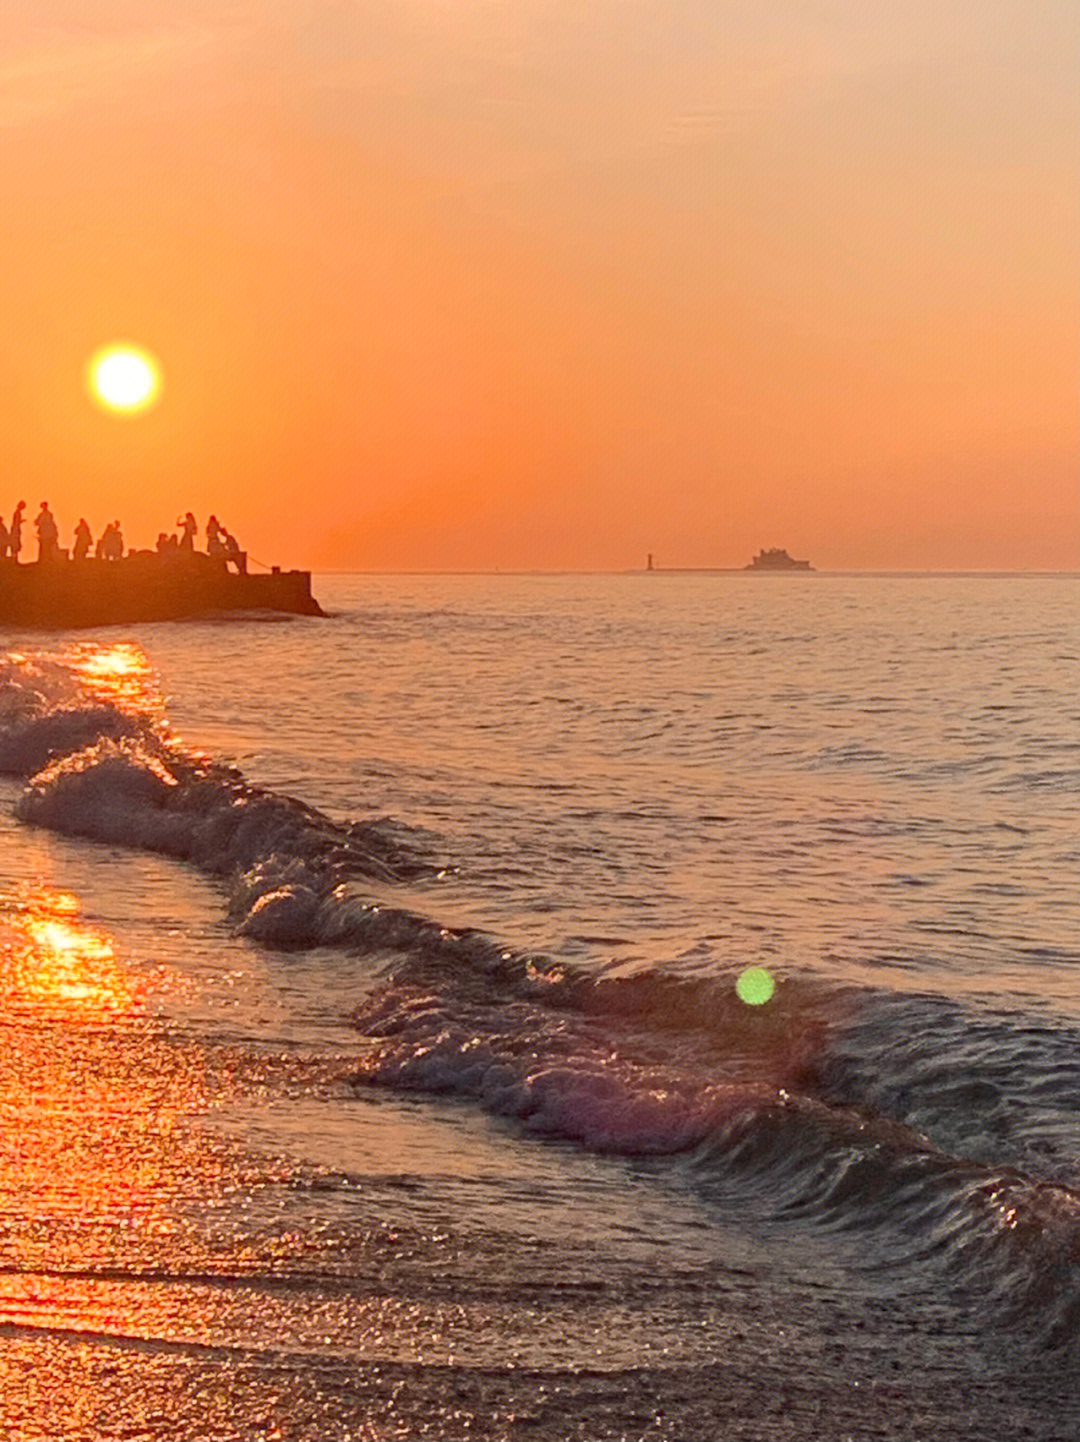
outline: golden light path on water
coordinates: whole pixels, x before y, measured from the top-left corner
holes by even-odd
[[[40,882],[0,892],[0,1436],[14,1439],[221,1438],[328,1436],[401,1437],[379,1422],[387,1402],[377,1365],[410,1366],[491,1347],[488,1309],[429,1294],[409,1243],[395,1260],[380,1201],[367,1219],[352,1196],[349,1226],[312,1219],[321,1168],[299,1163],[215,1120],[245,1107],[326,1108],[335,1115],[352,1093],[344,1079],[351,1060],[203,1034],[181,1020],[200,979],[153,955],[136,956],[97,918],[74,888],[49,881],[58,859],[50,839],[35,844],[32,831],[19,842]],[[143,712],[156,697],[156,677],[138,647],[81,643],[64,655],[98,699]],[[328,1400],[307,1359],[331,1357],[377,1366],[363,1389]],[[377,1149],[390,1171],[404,1167],[392,1121],[381,1121]],[[520,1326],[499,1329],[501,1347],[530,1345]],[[258,953],[220,933],[232,963]],[[327,1405],[347,1420],[330,1433],[322,1425]],[[247,1373],[242,1407],[236,1401],[237,1368]],[[132,856],[124,866],[172,867]],[[392,1264],[397,1278],[371,1286]]]
[[[0,1052],[0,1112],[5,1120],[0,1143],[0,1190],[5,1224],[4,1249],[22,1264],[63,1260],[40,1252],[41,1233],[62,1217],[79,1218],[89,1234],[104,1218],[134,1220],[152,1231],[165,1222],[162,1206],[168,1191],[169,1162],[163,1145],[174,1135],[177,1119],[202,1104],[204,1089],[191,1067],[174,1068],[166,1086],[150,1052],[145,1025],[147,996],[159,979],[152,970],[134,970],[118,960],[108,935],[82,918],[77,897],[45,886],[6,904],[0,917],[0,999],[5,1037]],[[19,1218],[33,1223],[24,1231],[12,1224]]]
[[[128,974],[117,962],[109,939],[79,922],[77,898],[66,892],[42,892],[28,900],[22,919],[23,938],[9,948],[0,988],[0,1004],[8,1018],[30,1014],[36,1021],[51,1020],[78,1027],[135,1016],[141,1011],[148,980]]]
[[[251,1155],[206,1125],[211,1113],[241,1095],[306,1086],[326,1068],[176,1038],[154,1018],[155,1005],[182,981],[163,968],[125,962],[107,931],[87,920],[76,894],[43,885],[14,897],[0,897],[0,1339],[0,1435],[16,1437],[113,1437],[100,1421],[118,1404],[125,1415],[160,1365],[216,1348],[241,1356],[287,1334],[298,1344],[369,1344],[382,1333],[380,1310],[285,1290],[280,1298],[244,1287],[241,1279],[287,1274],[303,1248],[300,1237],[280,1220],[294,1172],[287,1162]],[[211,1358],[209,1396],[196,1397],[182,1435],[195,1436],[220,1412],[221,1436],[233,1435],[224,1422],[228,1392],[218,1361]],[[177,1435],[162,1423],[167,1413],[179,1427],[183,1411],[172,1374],[158,1378],[157,1426],[130,1436]],[[262,1221],[238,1219],[263,1206]]]
[[[90,642],[77,645],[70,655],[72,668],[85,690],[97,700],[148,715],[160,710],[161,700],[154,671],[141,647],[131,642],[119,642],[105,646]]]
[[[325,1066],[177,1034],[162,1018],[180,1013],[192,978],[152,957],[131,958],[104,926],[87,918],[81,897],[49,880],[55,864],[48,843],[29,850],[40,883],[0,897],[0,1337],[0,1433],[4,1436],[112,1436],[100,1420],[115,1408],[127,1422],[149,1382],[146,1355],[124,1349],[150,1346],[156,1367],[190,1347],[244,1348],[282,1336],[369,1333],[371,1322],[342,1307],[314,1327],[305,1295],[276,1302],[227,1285],[226,1279],[288,1271],[298,1236],[275,1215],[287,1207],[292,1167],[278,1158],[252,1155],[208,1124],[214,1113],[240,1096],[326,1084]],[[163,712],[156,673],[139,645],[84,641],[53,654],[12,655],[47,692],[65,673],[75,680],[80,695],[157,725]],[[207,1395],[194,1397],[186,1414],[167,1373],[158,1376],[157,1423],[130,1435],[202,1435],[216,1413],[226,1437],[227,1389],[212,1366]],[[239,1225],[247,1207],[268,1213],[264,1224]],[[105,1350],[94,1360],[86,1346]]]

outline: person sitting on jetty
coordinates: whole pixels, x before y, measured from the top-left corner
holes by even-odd
[[[56,523],[47,501],[42,501],[34,523],[38,538],[38,562],[46,562],[56,558],[58,550],[58,531]]]
[[[179,549],[186,551],[194,551],[194,539],[198,530],[197,524],[192,512],[188,511],[184,516],[178,519],[177,524],[181,529],[181,533],[179,541]]]
[[[206,525],[207,553],[211,559],[224,562],[226,567],[234,565],[238,574],[245,574],[247,557],[236,540],[221,524],[213,514],[208,520]]]
[[[88,523],[85,518],[80,518],[74,532],[74,539],[72,551],[72,558],[76,561],[81,561],[86,559],[89,553],[92,542],[92,535]]]
[[[26,502],[22,500],[16,505],[8,531],[8,547],[10,556],[17,562],[21,551],[22,539],[23,512],[26,508]]]
[[[247,553],[242,551],[236,538],[226,531],[222,530],[221,534],[222,540],[222,545],[227,565],[235,565],[236,571],[238,575],[246,574],[247,564]]]

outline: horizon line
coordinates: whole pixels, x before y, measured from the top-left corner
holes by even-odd
[[[796,576],[800,578],[833,576],[906,577],[936,576],[941,577],[1080,577],[1080,566],[1071,569],[1039,568],[814,568],[808,570],[756,570],[746,566],[718,567],[700,566],[671,567],[581,568],[536,567],[526,568],[492,567],[452,568],[310,568],[312,574],[329,575],[400,576],[602,576],[713,575]]]

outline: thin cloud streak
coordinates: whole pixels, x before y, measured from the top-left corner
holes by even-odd
[[[13,128],[67,113],[76,108],[105,100],[112,101],[134,83],[159,74],[200,54],[209,54],[219,46],[220,36],[208,28],[162,28],[142,34],[118,36],[64,35],[24,47],[0,64],[0,127]]]

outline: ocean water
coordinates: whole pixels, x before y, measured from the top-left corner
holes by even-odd
[[[0,1437],[15,1439],[744,1439],[1075,1439],[1080,1433],[1080,649],[1077,577],[656,575],[316,578],[327,620],[259,617],[0,639]],[[767,1003],[745,1005],[735,983],[752,966],[776,981]]]

